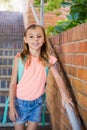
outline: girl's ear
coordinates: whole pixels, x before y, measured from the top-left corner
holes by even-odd
[[[24,42],[27,43],[27,40],[25,36],[24,38]]]

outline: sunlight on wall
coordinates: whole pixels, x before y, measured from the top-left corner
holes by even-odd
[[[23,13],[25,10],[26,4],[26,0],[12,0],[8,3],[0,3],[0,11],[15,11]]]

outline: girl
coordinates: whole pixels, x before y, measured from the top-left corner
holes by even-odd
[[[57,59],[53,56],[51,55],[49,50],[48,49],[45,32],[42,26],[40,26],[36,24],[31,24],[33,25],[28,26],[24,33],[24,46],[23,51],[15,56],[14,63],[11,80],[9,90],[10,103],[9,104],[9,116],[12,121],[15,122],[15,130],[24,130],[24,125],[27,121],[27,130],[36,130],[37,126],[38,126],[38,122],[40,122],[42,106],[43,102],[43,95],[45,92],[45,86],[44,88],[46,81],[46,74],[45,70],[46,66],[48,66],[53,75],[55,79],[61,94],[63,103],[65,102],[70,106],[72,106],[73,105],[71,99],[68,95],[63,81],[60,75],[55,66]],[[18,67],[18,63],[21,58],[21,62],[23,66],[24,64],[24,71],[21,80],[18,82],[17,83]]]

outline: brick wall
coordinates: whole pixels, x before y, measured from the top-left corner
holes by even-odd
[[[69,30],[65,32],[63,32],[55,36],[49,38],[50,42],[56,53],[59,58],[60,62],[61,62],[65,72],[69,80],[71,87],[72,92],[73,90],[74,95],[77,105],[78,110],[83,122],[84,123],[86,128],[84,129],[87,129],[87,23],[80,25]],[[63,123],[62,127],[60,123],[59,126],[60,124],[60,129],[62,129],[62,130],[65,130],[69,128],[69,126],[68,122],[66,128],[64,124]],[[63,122],[67,122],[67,119],[65,118],[64,113],[62,117]],[[63,125],[64,125],[64,127],[63,129],[62,128]],[[61,113],[61,111],[58,112]],[[60,116],[59,119],[60,121]],[[60,108],[61,110],[61,107]]]

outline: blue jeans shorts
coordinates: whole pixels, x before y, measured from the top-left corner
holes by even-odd
[[[15,123],[22,124],[20,123],[25,123],[29,121],[32,122],[40,122],[41,120],[41,116],[43,101],[43,96],[41,96],[41,97],[35,100],[31,101],[23,100],[16,98],[15,99],[15,107],[17,111],[18,115],[18,118],[17,118]]]

